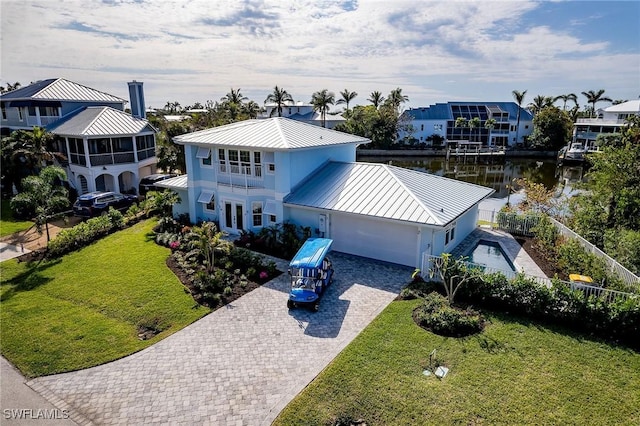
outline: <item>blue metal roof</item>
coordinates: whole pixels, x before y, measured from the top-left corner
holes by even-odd
[[[290,262],[290,267],[295,268],[307,268],[314,269],[322,267],[322,262],[331,248],[333,241],[332,239],[320,238],[308,238]]]
[[[30,98],[55,81],[57,79],[45,79],[47,80],[42,80],[29,85],[7,93],[0,95],[1,99],[4,101],[6,100]]]
[[[508,112],[510,120],[517,120],[518,105],[514,102],[450,102],[446,103],[437,103],[429,106],[410,109],[403,112],[413,120],[454,120],[451,108],[453,106],[478,106],[491,107],[496,106],[505,112]],[[532,114],[524,108],[520,108],[520,114],[521,120],[526,121],[534,119]]]

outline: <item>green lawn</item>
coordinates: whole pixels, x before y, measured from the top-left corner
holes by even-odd
[[[3,237],[12,234],[16,232],[23,231],[31,227],[34,223],[31,221],[27,221],[14,219],[12,212],[10,208],[10,204],[9,200],[2,199],[0,202],[0,237]]]
[[[550,328],[500,315],[489,316],[491,322],[480,335],[462,339],[439,337],[416,326],[410,316],[419,301],[395,301],[367,328],[295,399],[285,409],[276,421],[276,425],[332,425],[339,418],[363,419],[368,425],[451,424],[472,425],[487,424],[568,424],[579,425],[640,424],[640,353],[585,339],[560,329]],[[437,349],[437,358],[451,369],[443,380],[421,374],[433,349]]]
[[[155,220],[148,220],[111,235],[86,248],[57,260],[30,267],[13,259],[1,263],[0,296],[1,352],[26,375],[31,377],[90,367],[128,355],[152,344],[207,314],[209,310],[197,305],[165,263],[169,250],[155,244],[149,236]],[[137,325],[142,322],[159,324],[164,331],[150,340],[142,341],[138,339]]]

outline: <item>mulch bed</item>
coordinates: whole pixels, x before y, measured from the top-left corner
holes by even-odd
[[[169,268],[176,276],[185,287],[185,291],[192,295],[192,296],[197,303],[201,305],[209,308],[213,311],[230,303],[261,286],[263,284],[273,279],[283,273],[280,270],[275,276],[271,276],[263,282],[257,282],[249,280],[244,287],[237,285],[233,285],[231,294],[221,295],[221,302],[214,306],[212,306],[204,301],[199,289],[194,286],[190,276],[180,266],[173,256],[169,256],[166,261],[166,264]]]
[[[558,278],[562,280],[568,280],[567,274],[560,270],[555,263],[551,261],[533,245],[534,240],[533,237],[517,236],[515,238],[525,251],[540,268],[544,272],[547,277],[553,277],[557,274]]]

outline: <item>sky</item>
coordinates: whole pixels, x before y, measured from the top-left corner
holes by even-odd
[[[366,105],[373,90],[386,95],[398,86],[409,99],[404,108],[416,108],[447,101],[512,101],[512,90],[526,91],[525,105],[537,95],[553,96],[575,93],[581,106],[587,102],[580,92],[603,89],[612,100],[640,98],[640,1],[515,1],[327,0],[101,0],[0,0],[0,83],[19,82],[24,86],[39,80],[62,77],[128,100],[127,81],[143,81],[147,107],[161,108],[169,101],[187,105],[219,100],[233,88],[261,105],[276,85],[288,91],[296,101],[308,103],[313,93],[326,88],[337,95],[345,89],[359,93],[350,105]]]

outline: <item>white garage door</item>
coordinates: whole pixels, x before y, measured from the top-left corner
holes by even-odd
[[[337,251],[353,254],[410,266],[416,266],[416,251],[417,227],[370,220],[348,215],[340,215],[332,213],[330,224],[330,236],[334,241],[332,248]]]

